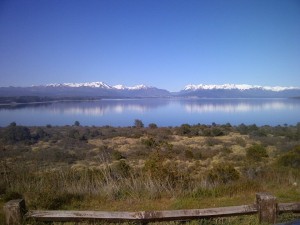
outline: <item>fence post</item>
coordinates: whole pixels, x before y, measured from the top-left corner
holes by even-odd
[[[268,193],[257,193],[256,195],[256,199],[258,210],[259,222],[262,223],[267,223],[274,224],[276,223],[277,209],[277,204],[276,197]]]
[[[17,200],[12,200],[6,203],[3,208],[4,208],[4,212],[5,216],[6,225],[21,225],[23,222],[24,216],[26,212],[25,200],[23,199],[15,199]]]

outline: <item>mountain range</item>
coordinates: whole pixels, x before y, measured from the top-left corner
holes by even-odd
[[[43,96],[59,98],[62,97],[84,97],[107,98],[127,98],[160,97],[170,97],[171,95],[169,91],[157,88],[144,85],[139,85],[131,87],[127,87],[123,85],[119,85],[113,86],[107,84],[103,82],[91,82],[89,83],[74,83],[52,84],[42,85],[27,87],[0,87],[0,96],[4,97],[27,96]]]
[[[263,86],[242,84],[234,84],[212,85],[200,84],[196,85],[192,84],[185,86],[180,92],[170,92],[164,89],[143,85],[138,85],[131,87],[127,87],[123,85],[118,85],[112,86],[102,82],[91,82],[87,83],[72,83],[54,84],[40,85],[28,87],[0,87],[0,97],[34,96],[57,98],[68,97],[79,97],[108,98],[143,98],[150,97],[154,98],[165,97],[211,98],[277,98],[300,97],[300,87]]]

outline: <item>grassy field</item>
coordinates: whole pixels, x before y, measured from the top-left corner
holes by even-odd
[[[255,201],[255,193],[265,191],[272,193],[277,197],[279,202],[289,202],[300,201],[300,124],[293,126],[267,126],[245,125],[233,126],[229,124],[221,125],[192,125],[184,124],[179,127],[157,127],[154,123],[145,128],[140,122],[133,127],[96,127],[72,126],[56,127],[49,125],[42,127],[25,127],[12,123],[9,127],[0,128],[0,174],[0,207],[8,200],[21,197],[25,198],[28,209],[116,210],[124,211],[182,209],[203,208],[250,204]],[[193,221],[189,224],[257,224],[256,215],[223,219]],[[291,220],[294,215],[288,214],[281,216],[281,221]],[[0,212],[0,224],[4,215]]]

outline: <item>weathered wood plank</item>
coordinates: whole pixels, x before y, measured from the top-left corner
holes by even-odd
[[[51,211],[29,211],[26,215],[27,218],[31,218],[40,221],[52,221],[56,222],[60,221],[62,222],[66,221],[73,222],[87,220],[102,220],[115,222],[118,221],[141,221],[145,222],[152,221],[180,220],[205,218],[209,217],[226,216],[253,214],[258,212],[256,204],[250,205],[235,206],[227,207],[215,208],[201,209],[181,210],[159,211],[150,211],[128,212],[117,212],[95,211],[59,211],[55,210]]]
[[[278,205],[278,209],[280,213],[285,212],[300,212],[300,203],[296,202],[298,203],[279,203]]]

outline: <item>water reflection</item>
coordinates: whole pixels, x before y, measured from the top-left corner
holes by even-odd
[[[58,102],[44,103],[26,104],[4,105],[0,106],[0,111],[7,110],[12,110],[31,109],[31,111],[37,110],[42,111],[46,111],[55,114],[69,114],[98,115],[100,116],[109,113],[123,113],[128,111],[145,112],[155,108],[162,107],[170,103],[168,99],[135,99],[125,100],[109,100],[87,101],[68,101]]]
[[[68,104],[59,104],[51,105],[53,106],[49,109],[52,113],[59,114],[63,113],[66,114],[75,114],[79,115],[81,114],[86,115],[101,116],[110,113],[117,113],[121,114],[127,111],[134,111],[142,113],[147,111],[154,107],[158,107],[159,105],[149,105],[141,103],[119,102],[105,102],[97,103],[93,102],[95,103],[90,103]]]
[[[262,111],[267,110],[291,110],[299,108],[299,101],[292,100],[286,99],[221,99],[223,100],[217,99],[212,99],[208,100],[195,100],[179,101],[183,106],[187,112],[192,113],[215,112],[224,112],[226,113],[239,112]]]
[[[60,125],[73,124],[76,119],[83,125],[99,125],[128,126],[133,124],[134,119],[141,119],[147,124],[154,122],[161,126],[176,126],[185,123],[193,124],[202,123],[208,124],[215,122],[222,124],[229,122],[232,124],[249,123],[275,125],[287,123],[288,124],[295,124],[299,122],[300,108],[300,100],[294,99],[124,99],[122,100],[110,100],[66,102],[57,102],[38,104],[30,104],[6,106],[0,106],[0,126],[5,126],[14,121],[19,124],[30,125],[40,125],[51,124]]]

